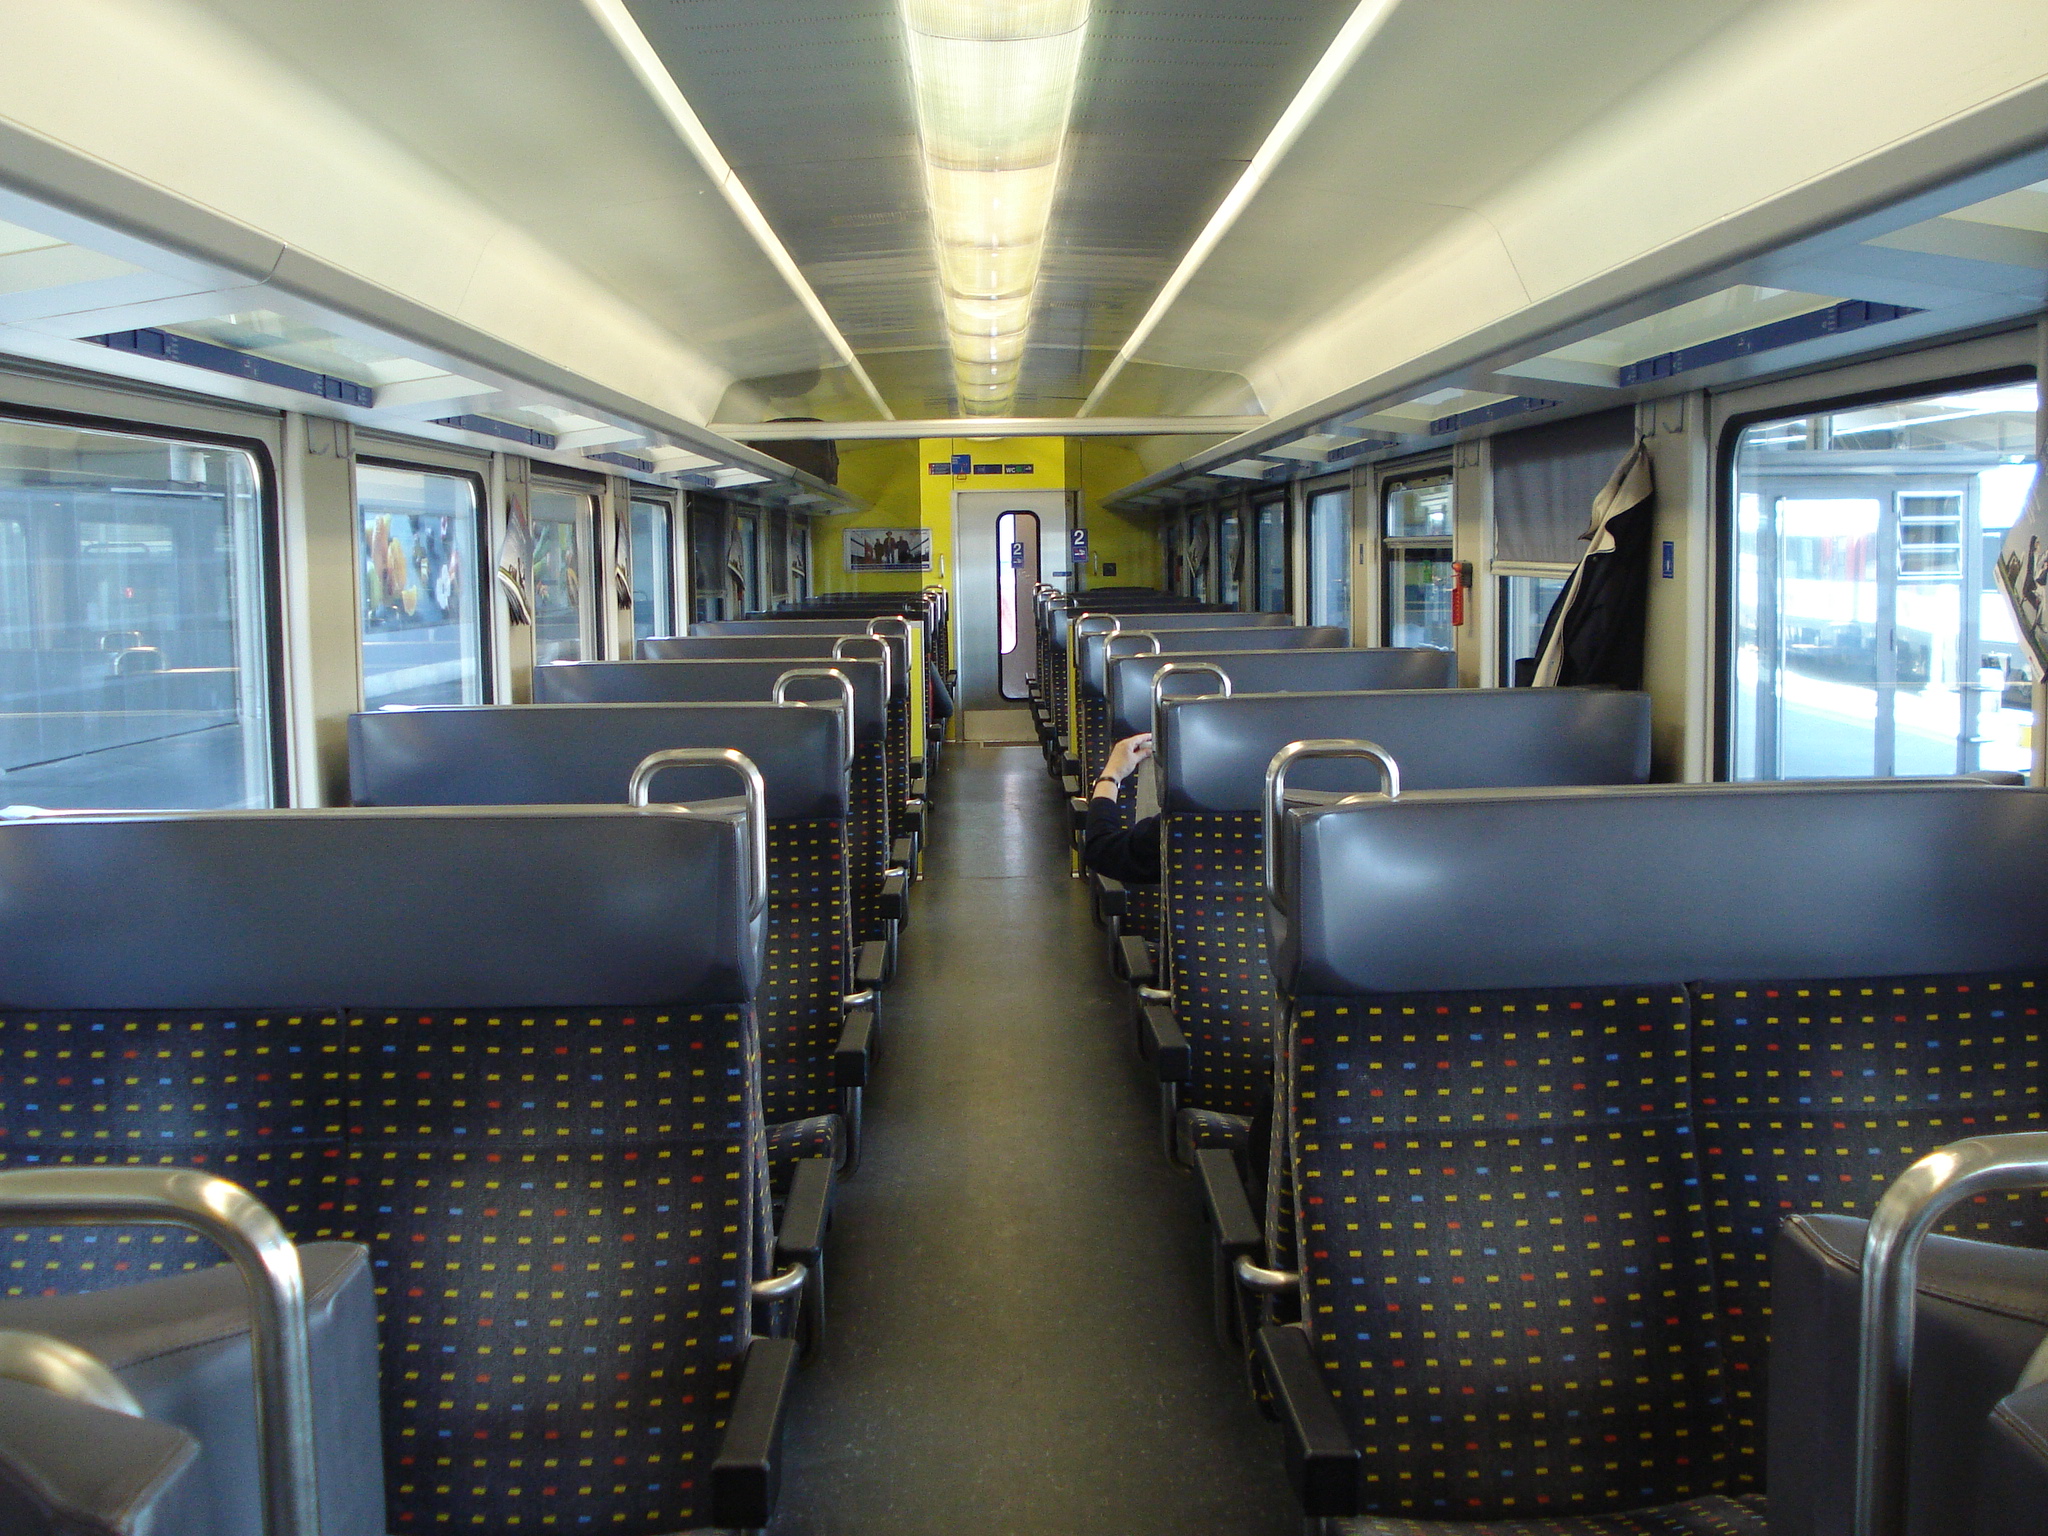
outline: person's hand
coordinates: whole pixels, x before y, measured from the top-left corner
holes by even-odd
[[[1116,793],[1116,784],[1122,784],[1151,754],[1151,731],[1142,731],[1137,735],[1127,735],[1110,750],[1110,760],[1102,765],[1102,778],[1096,779],[1096,794]],[[1104,783],[1110,786],[1107,792]]]

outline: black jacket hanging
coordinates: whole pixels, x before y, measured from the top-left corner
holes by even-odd
[[[1648,450],[1639,442],[1595,499],[1587,551],[1547,617],[1539,641],[1534,684],[1564,686],[1602,684],[1627,689],[1639,688],[1642,682],[1653,527],[1653,478]]]

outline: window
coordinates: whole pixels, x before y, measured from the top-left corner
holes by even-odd
[[[771,609],[789,596],[789,578],[790,568],[787,539],[788,518],[781,510],[771,510],[766,516],[763,574],[764,586],[762,608]]]
[[[1517,663],[1529,662],[1532,675],[1542,630],[1551,609],[1571,578],[1569,569],[1550,574],[1517,574],[1500,577],[1500,633],[1499,678],[1504,685],[1527,686],[1527,681],[1517,673]]]
[[[1453,487],[1448,469],[1389,480],[1384,489],[1385,643],[1391,646],[1428,646],[1443,649],[1454,649],[1453,600],[1456,578],[1453,563]]]
[[[7,801],[53,808],[233,808],[271,805],[274,797],[261,470],[247,449],[50,424],[0,420],[0,760]]]
[[[1309,545],[1309,603],[1308,622],[1312,625],[1350,626],[1350,497],[1347,489],[1336,488],[1313,493],[1308,500]]]
[[[1186,584],[1182,556],[1184,524],[1178,521],[1169,520],[1162,523],[1159,532],[1161,547],[1161,568],[1164,574],[1164,587],[1167,592],[1177,595],[1186,593]]]
[[[482,570],[477,554],[481,498],[476,480],[468,475],[358,462],[356,476],[362,690],[365,709],[394,704],[474,704],[486,702]]]
[[[532,489],[530,505],[534,528],[535,664],[581,660],[584,655],[589,533],[592,521],[592,497],[586,493],[536,484]]]
[[[737,512],[732,515],[727,555],[733,612],[740,616],[763,610],[765,606],[761,599],[759,519],[753,512]]]
[[[1243,534],[1242,515],[1233,510],[1222,515],[1218,525],[1217,577],[1218,601],[1232,609],[1242,608],[1242,584]]]
[[[1034,674],[1036,658],[1029,625],[1023,618],[1032,612],[1031,598],[1041,570],[1040,521],[1031,511],[1010,511],[999,514],[996,533],[999,691],[1005,699],[1021,701],[1029,697],[1028,681]]]
[[[700,502],[693,497],[688,512],[690,542],[690,572],[692,583],[692,619],[697,622],[716,622],[729,618],[727,588],[726,518],[722,506],[714,502]]]
[[[1752,423],[1740,432],[1733,449],[1732,608],[1726,744],[1729,775],[1738,779],[1948,773],[2028,767],[2031,673],[1993,566],[1999,543],[2021,512],[2032,477],[2035,387],[2028,383],[1954,390],[1820,414]]]
[[[1214,601],[1214,586],[1212,524],[1210,517],[1205,514],[1192,518],[1189,523],[1185,546],[1187,581],[1187,595],[1203,603]]]
[[[1256,510],[1257,586],[1257,612],[1289,612],[1289,518],[1285,497],[1261,503]]]
[[[667,502],[637,499],[630,501],[630,523],[634,640],[674,634],[673,513]]]

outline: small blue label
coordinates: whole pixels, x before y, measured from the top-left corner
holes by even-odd
[[[1021,541],[1013,541],[1010,545],[1010,568],[1015,569],[1022,569],[1025,563],[1025,544]]]
[[[1663,541],[1662,546],[1662,578],[1671,579],[1675,574],[1675,541]]]
[[[1071,531],[1070,537],[1072,562],[1077,563],[1085,562],[1088,557],[1088,534],[1086,529],[1076,529]]]
[[[954,475],[969,475],[972,471],[971,453],[957,453],[952,456],[952,467]]]

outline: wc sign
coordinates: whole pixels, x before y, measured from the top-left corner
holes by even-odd
[[[1071,553],[1071,561],[1075,564],[1085,563],[1088,557],[1088,534],[1086,529],[1074,529],[1070,533]]]

